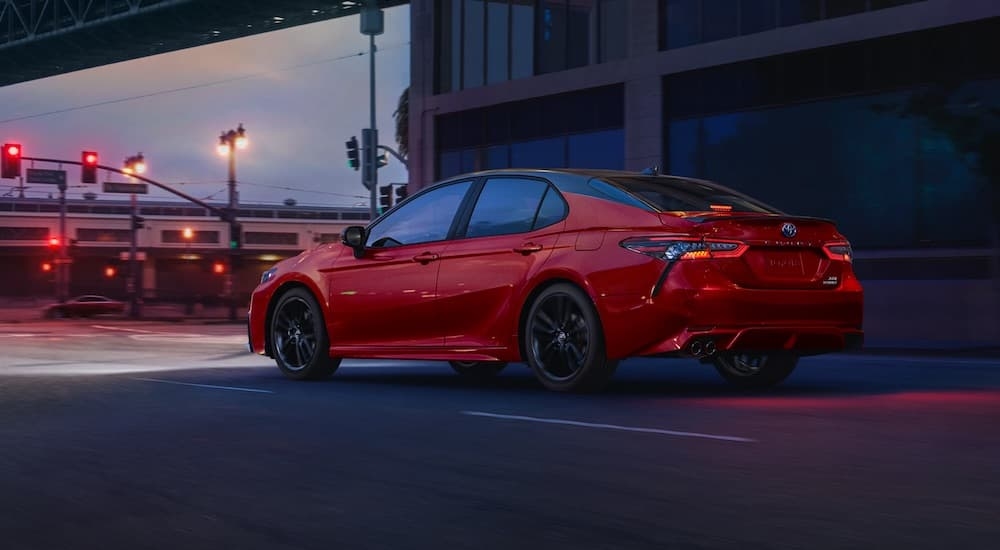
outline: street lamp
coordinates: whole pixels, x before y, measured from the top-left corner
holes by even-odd
[[[224,131],[219,135],[218,153],[223,156],[228,156],[228,203],[227,218],[230,226],[229,267],[226,271],[224,285],[224,293],[229,299],[229,320],[236,320],[236,307],[233,278],[242,241],[240,234],[241,228],[237,220],[238,200],[236,189],[235,162],[237,149],[245,149],[248,145],[248,140],[245,129],[241,122],[235,130]]]
[[[128,175],[145,173],[147,168],[143,154],[141,152],[137,155],[127,157],[124,161],[124,165],[122,171]]]

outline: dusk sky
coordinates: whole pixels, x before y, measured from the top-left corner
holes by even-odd
[[[243,122],[251,145],[237,153],[236,172],[241,203],[278,203],[293,197],[301,205],[367,206],[367,191],[360,182],[360,173],[347,167],[344,142],[352,135],[359,137],[369,122],[369,76],[368,37],[359,33],[359,16],[351,16],[4,87],[0,87],[0,140],[22,143],[25,156],[79,160],[81,150],[96,150],[102,165],[120,166],[125,158],[142,151],[149,167],[146,177],[165,183],[199,199],[226,202],[227,162],[216,152],[219,134]],[[381,144],[396,148],[393,115],[400,94],[409,83],[409,6],[386,9],[385,33],[376,37],[377,118]],[[122,200],[129,195],[101,193],[100,185],[80,185],[78,167],[67,166],[70,198],[79,198],[89,190],[98,193],[98,200]],[[388,165],[378,171],[380,184],[407,182],[406,170],[391,156]],[[27,197],[58,196],[55,186],[28,183]],[[149,198],[183,200],[151,187]],[[0,195],[11,192],[17,181],[0,179]],[[35,168],[57,168],[51,164],[36,164]],[[98,182],[110,179],[101,171]],[[124,178],[112,173],[115,182]]]

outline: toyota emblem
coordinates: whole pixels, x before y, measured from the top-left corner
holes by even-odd
[[[781,232],[784,237],[788,238],[792,238],[796,236],[797,232],[797,227],[792,223],[784,223],[781,227]]]

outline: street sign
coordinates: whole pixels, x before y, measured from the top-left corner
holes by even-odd
[[[26,171],[26,183],[50,184],[64,186],[66,183],[66,170],[41,169],[27,168]]]
[[[106,182],[103,182],[103,191],[107,193],[120,193],[143,194],[148,194],[148,185],[144,183]]]

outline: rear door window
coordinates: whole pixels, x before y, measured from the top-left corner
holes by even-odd
[[[466,233],[466,237],[480,237],[528,232],[534,228],[549,187],[547,182],[535,179],[508,177],[500,177],[487,179],[472,211]],[[556,206],[560,206],[563,210],[558,212],[561,219],[565,206],[548,202],[545,214],[545,220],[551,219],[556,212]],[[546,224],[554,223],[557,219]],[[556,196],[561,203],[562,199]]]

